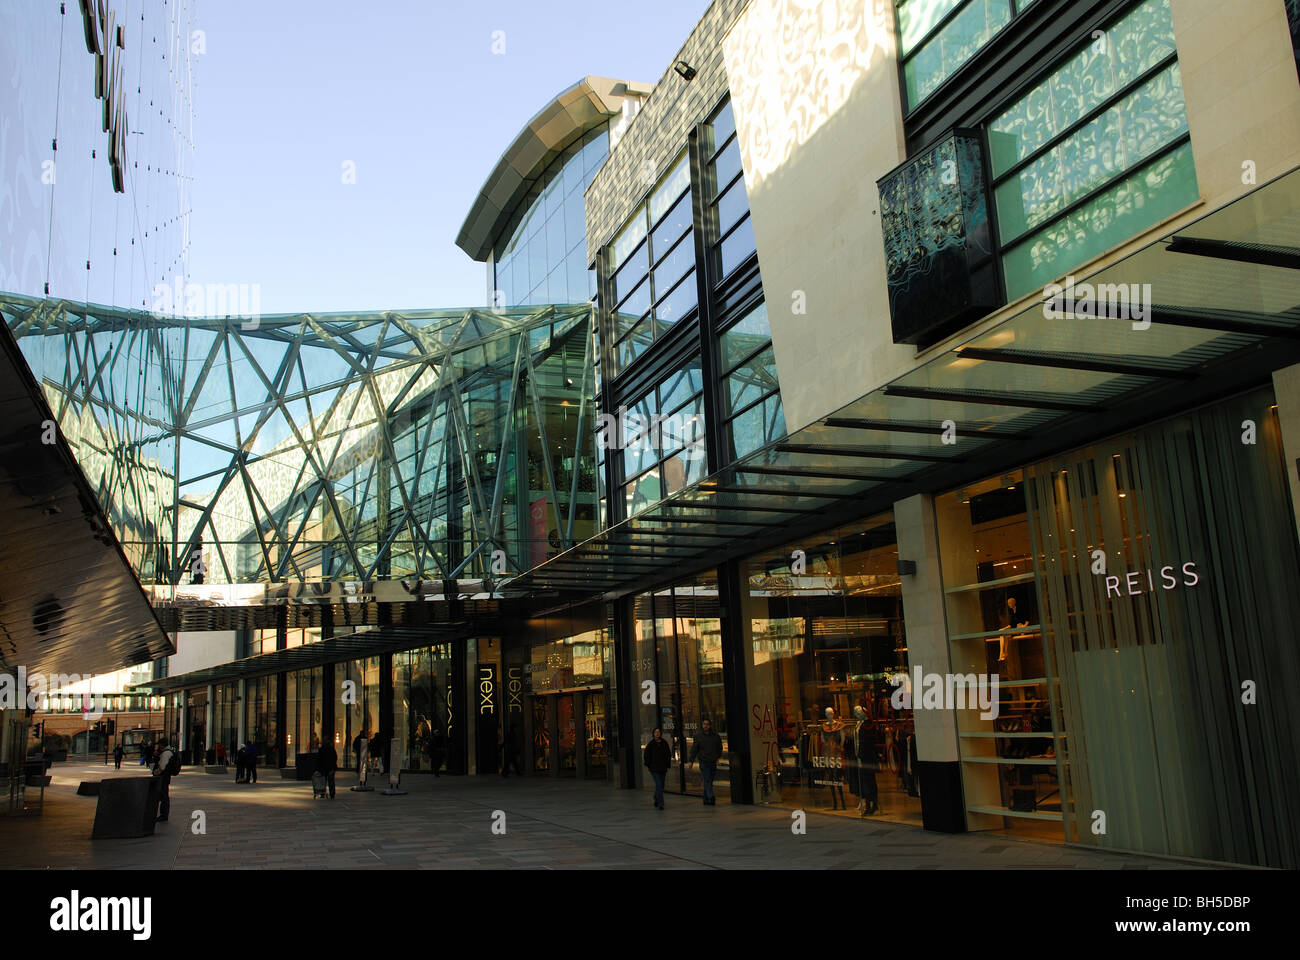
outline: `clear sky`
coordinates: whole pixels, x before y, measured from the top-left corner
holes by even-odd
[[[485,266],[470,260],[453,242],[474,195],[512,138],[549,100],[587,74],[655,83],[709,5],[707,0],[654,0],[639,4],[600,0],[199,0],[195,25],[204,32],[206,52],[195,57],[195,171],[190,228],[190,280],[199,282],[259,284],[261,313],[482,305],[486,297]],[[494,31],[504,31],[504,54],[493,53]],[[355,163],[355,184],[344,184],[344,162]]]

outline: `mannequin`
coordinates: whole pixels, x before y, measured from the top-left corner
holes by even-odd
[[[829,787],[834,810],[848,809],[843,792],[842,777],[843,763],[842,732],[845,724],[836,719],[834,709],[828,706],[825,710],[825,719],[821,726],[821,758],[825,781]]]
[[[869,719],[863,707],[859,705],[853,711],[856,722],[854,739],[857,758],[858,792],[860,799],[857,807],[863,818],[878,811],[878,794],[876,778],[876,763],[875,750]]]

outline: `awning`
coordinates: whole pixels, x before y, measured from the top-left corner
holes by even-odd
[[[476,620],[422,627],[400,626],[376,627],[290,648],[137,684],[132,688],[158,694],[264,676],[368,657],[424,646],[448,642],[464,637],[501,633],[501,624],[489,621]]]
[[[1267,379],[1270,371],[1300,360],[1300,169],[1285,175],[1101,270],[1052,291],[1004,321],[941,353],[903,376],[546,562],[502,587],[611,597],[657,584],[889,506],[909,494],[942,490],[1073,447]]]
[[[96,675],[175,652],[85,477],[61,434],[55,428],[54,416],[6,325],[0,322],[0,486],[0,654],[0,669],[10,672],[23,665],[31,673]]]

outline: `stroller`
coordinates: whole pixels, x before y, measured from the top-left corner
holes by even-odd
[[[313,799],[323,799],[328,797],[328,779],[324,773],[317,771],[312,774],[313,795]]]

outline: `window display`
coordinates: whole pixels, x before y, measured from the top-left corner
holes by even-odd
[[[914,726],[910,709],[896,709],[890,700],[908,666],[893,517],[884,515],[752,557],[746,563],[748,582],[746,625],[749,651],[747,681],[750,698],[750,747],[755,769],[755,801],[859,817],[878,817],[907,822],[921,823]]]
[[[1063,781],[1051,706],[1051,683],[1045,666],[1033,553],[1020,472],[987,480],[936,498],[935,507],[942,556],[952,672],[997,677],[997,711],[992,717],[975,705],[956,711],[967,821],[969,829],[1004,829],[1045,839],[1063,840],[1063,783],[1068,798],[1068,778]]]

